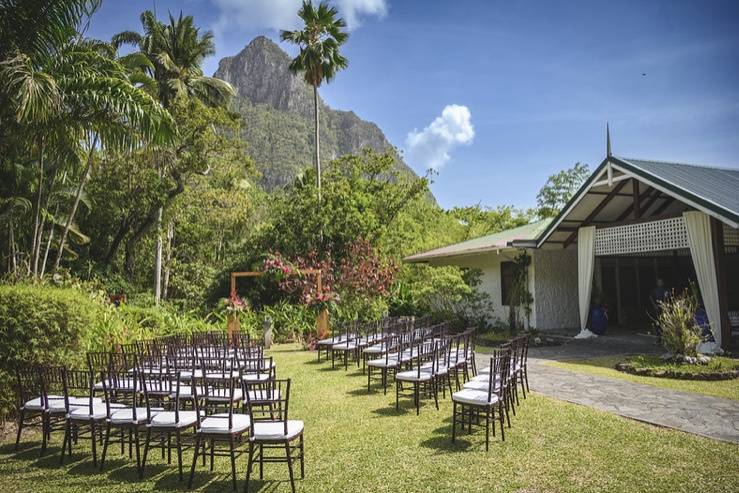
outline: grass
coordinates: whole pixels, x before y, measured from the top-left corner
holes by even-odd
[[[535,492],[669,492],[692,491],[733,492],[739,490],[739,446],[646,425],[592,409],[533,395],[522,404],[504,443],[494,438],[489,452],[484,452],[484,434],[462,435],[455,446],[450,441],[451,404],[447,395],[439,412],[426,402],[417,417],[409,399],[404,400],[399,414],[394,410],[394,394],[366,393],[366,378],[354,368],[331,371],[330,365],[315,363],[315,354],[298,350],[296,346],[279,346],[273,351],[280,376],[293,378],[291,417],[306,421],[306,479],[298,482],[298,490],[308,492],[483,492],[498,491]],[[4,493],[25,491],[67,493],[106,489],[106,493],[153,491],[186,491],[186,484],[177,482],[176,466],[166,466],[155,452],[144,481],[136,482],[133,462],[114,451],[108,468],[102,473],[93,469],[89,452],[81,449],[74,454],[74,462],[59,468],[57,455],[61,437],[54,436],[52,454],[38,461],[36,441],[15,455],[10,444],[0,446],[0,472]],[[196,491],[230,491],[229,460],[217,459],[214,474],[199,466],[195,486]],[[255,484],[254,491],[289,491],[286,464],[265,465],[265,482]],[[237,459],[239,475],[245,472],[246,456]],[[186,464],[192,455],[185,453]]]
[[[545,364],[577,372],[625,380],[664,388],[725,398],[739,400],[739,379],[716,381],[708,381],[686,380],[632,375],[619,371],[614,368],[616,364],[624,360],[624,356],[604,356],[595,358],[566,361],[549,361]],[[636,362],[667,368],[677,369],[678,365],[664,363],[657,357],[638,356]],[[714,358],[713,367],[720,366],[724,369],[736,364],[737,360],[728,358]],[[700,371],[703,367],[696,365],[679,365],[679,369],[685,370],[684,366],[692,366],[696,371]]]
[[[710,372],[725,371],[739,369],[739,359],[725,357],[715,356],[705,365],[677,363],[663,360],[660,356],[652,355],[640,355],[627,358],[625,359],[632,363],[638,368],[648,368],[658,371],[678,371],[693,374],[698,374],[706,372]]]

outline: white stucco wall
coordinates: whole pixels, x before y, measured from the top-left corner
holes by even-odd
[[[537,250],[533,251],[534,288],[532,292],[535,300],[535,320],[534,327],[540,330],[546,330],[568,328],[574,328],[579,327],[577,272],[577,250],[572,248],[567,250]]]
[[[512,261],[520,251],[516,250],[505,250],[498,252],[491,252],[479,255],[460,257],[435,263],[437,265],[456,265],[462,267],[478,269],[482,272],[481,283],[478,287],[479,291],[489,294],[492,303],[493,311],[490,322],[494,324],[499,323],[503,325],[508,324],[509,310],[508,306],[502,304],[500,262]],[[534,293],[534,268],[533,263],[529,271],[529,291]],[[536,328],[536,298],[532,307],[530,325]]]

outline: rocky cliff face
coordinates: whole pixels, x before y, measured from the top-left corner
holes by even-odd
[[[302,170],[312,162],[313,136],[313,89],[300,78],[289,71],[290,56],[268,38],[260,36],[254,39],[238,55],[223,58],[214,76],[230,82],[239,91],[234,105],[243,117],[242,133],[262,174],[262,184],[269,190],[291,182]],[[323,163],[344,154],[355,153],[366,147],[379,151],[395,151],[377,125],[363,120],[351,111],[340,111],[331,109],[319,98],[320,111],[321,159]],[[414,172],[398,158],[399,166],[405,173]]]

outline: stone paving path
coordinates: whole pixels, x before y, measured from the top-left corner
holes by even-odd
[[[531,348],[529,354],[529,381],[531,390],[556,399],[588,406],[658,426],[668,427],[714,439],[739,443],[739,401],[677,391],[605,377],[570,371],[544,364],[546,360],[565,360],[596,357],[611,354],[655,353],[660,350],[653,345],[653,339],[631,335],[627,337],[600,338],[588,341],[571,341],[562,346],[543,348]],[[479,367],[487,366],[484,354],[477,357]]]
[[[529,383],[532,390],[550,397],[591,407],[648,423],[676,429],[710,438],[739,443],[739,401],[677,391],[616,379],[579,373],[543,364],[538,360],[529,359]]]

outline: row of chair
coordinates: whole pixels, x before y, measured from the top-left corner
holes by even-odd
[[[179,476],[183,479],[183,450],[193,449],[189,483],[191,487],[199,457],[205,463],[209,454],[211,471],[215,455],[230,456],[233,486],[236,490],[236,457],[242,453],[238,446],[248,443],[248,461],[245,487],[247,491],[254,463],[258,463],[262,479],[264,462],[287,462],[292,487],[294,492],[293,461],[300,461],[301,477],[304,477],[304,422],[288,418],[291,379],[277,379],[275,362],[243,334],[228,340],[216,334],[200,334],[192,338],[172,338],[143,341],[123,347],[120,351],[87,354],[88,368],[37,367],[17,369],[19,412],[17,447],[24,427],[41,421],[43,454],[53,431],[65,430],[60,463],[80,438],[90,439],[94,464],[98,465],[98,445],[103,445],[99,465],[103,470],[109,445],[117,440],[124,454],[127,434],[130,458],[135,453],[138,478],[143,478],[150,447],[158,447],[171,464],[172,451],[176,451]],[[285,456],[270,454],[268,450],[278,448]],[[143,455],[140,444],[143,439]]]

